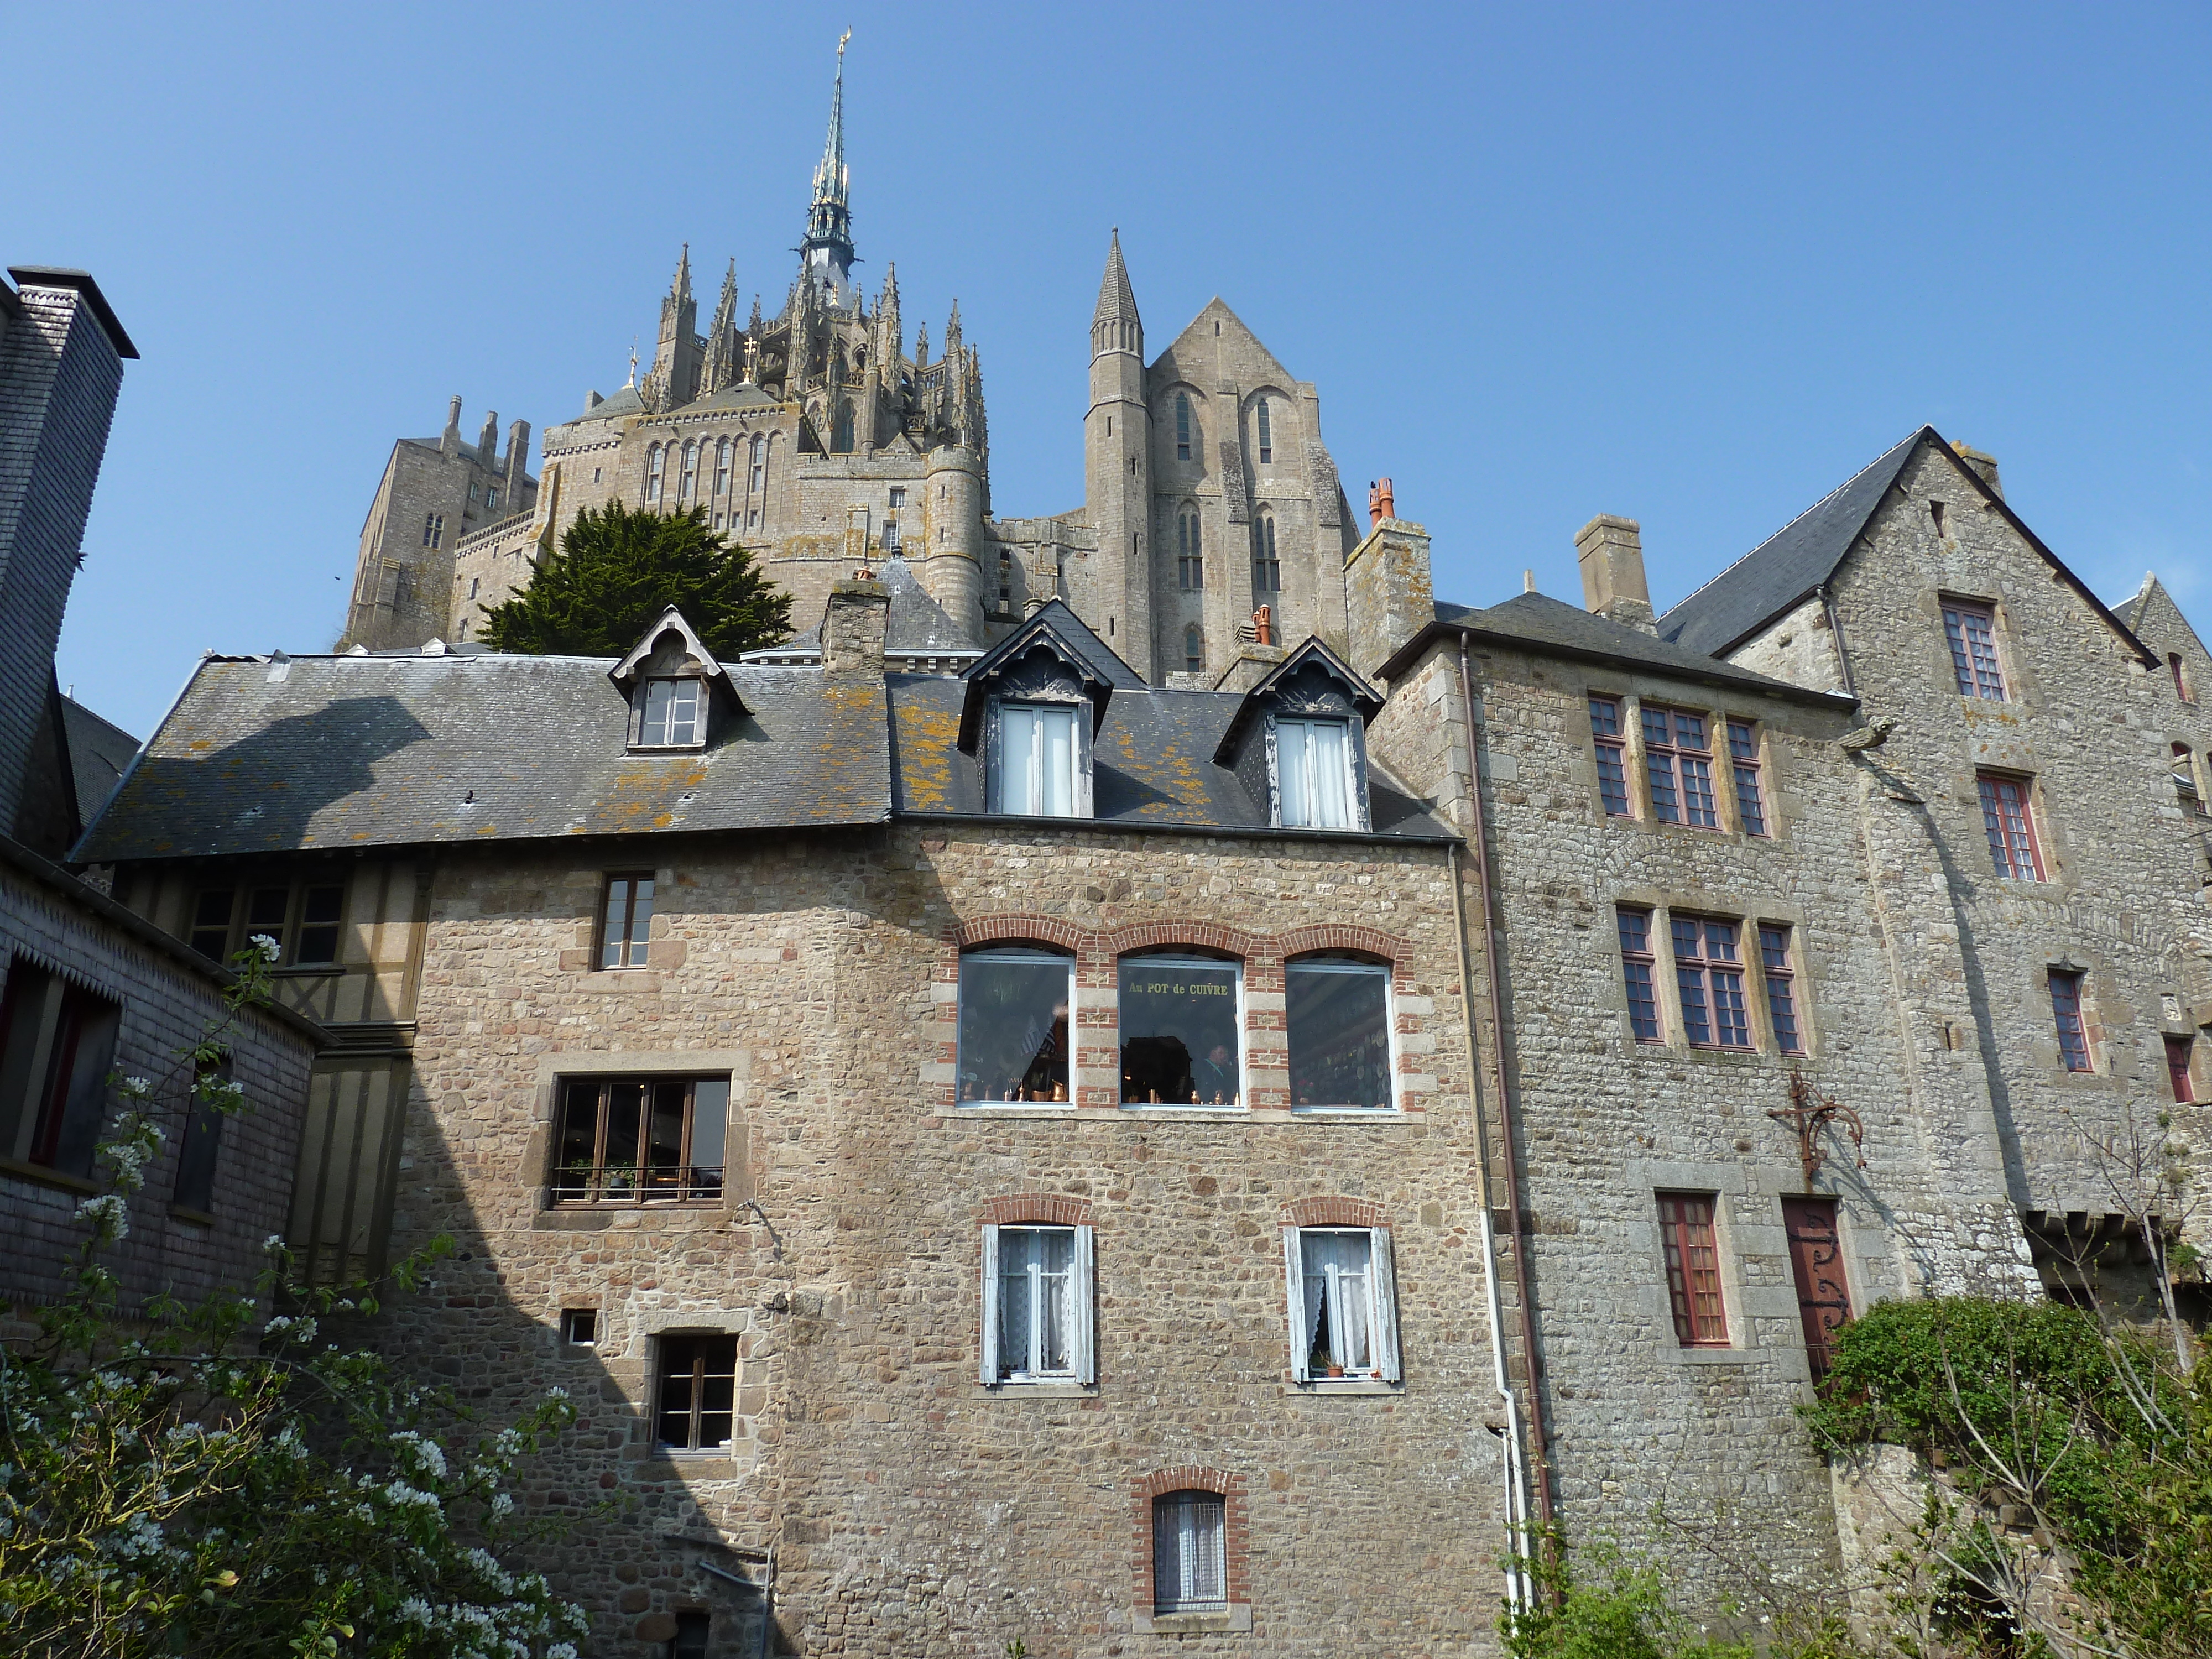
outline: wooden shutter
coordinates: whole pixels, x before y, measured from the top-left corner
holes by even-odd
[[[1297,1228],[1283,1229],[1286,1278],[1286,1309],[1288,1335],[1293,1377],[1301,1383],[1310,1380],[1306,1337],[1301,1232]]]
[[[1094,1306],[1094,1253],[1093,1230],[1085,1224],[1074,1229],[1074,1244],[1070,1289],[1072,1328],[1071,1354],[1076,1382],[1087,1385],[1097,1382]]]
[[[1833,1199],[1784,1196],[1782,1205],[1802,1327],[1814,1382],[1825,1377],[1832,1360],[1834,1335],[1852,1315]]]
[[[986,812],[999,813],[1004,811],[1004,758],[1003,725],[1000,703],[994,697],[988,703],[984,734],[985,759]]]
[[[998,1326],[999,1322],[999,1226],[988,1224],[981,1228],[981,1275],[980,1362],[979,1366],[980,1381],[987,1386],[994,1386],[999,1381]]]
[[[1376,1228],[1370,1231],[1371,1293],[1373,1301],[1377,1361],[1383,1381],[1401,1382],[1402,1376],[1395,1304],[1395,1279],[1392,1229]]]
[[[1074,707],[1072,720],[1071,763],[1073,774],[1071,783],[1071,804],[1073,817],[1086,818],[1094,816],[1092,786],[1091,710],[1088,702],[1079,701]]]

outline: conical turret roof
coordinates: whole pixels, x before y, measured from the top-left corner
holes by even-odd
[[[1094,325],[1106,321],[1140,322],[1118,239],[1118,227],[1114,231],[1097,304],[1094,314]]]

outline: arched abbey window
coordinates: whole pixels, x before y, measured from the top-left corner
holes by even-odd
[[[1179,587],[1184,591],[1198,591],[1203,588],[1202,547],[1199,519],[1195,508],[1187,507],[1180,510],[1178,516],[1177,538]]]
[[[1272,442],[1270,411],[1268,400],[1264,395],[1255,401],[1255,418],[1259,461],[1264,465],[1272,463]]]
[[[697,462],[696,444],[687,441],[684,448],[679,487],[679,501],[689,502],[695,498]]]
[[[1188,394],[1178,392],[1176,403],[1176,459],[1186,461],[1192,459],[1194,439],[1192,410]]]
[[[718,443],[716,453],[716,465],[714,490],[717,497],[728,494],[732,447],[729,438],[725,437]]]
[[[1266,600],[1281,592],[1281,576],[1277,549],[1275,524],[1271,514],[1262,513],[1255,517],[1252,528],[1253,564],[1253,588],[1255,600]]]
[[[647,454],[645,499],[647,505],[658,505],[662,498],[663,474],[665,455],[662,447],[657,444],[650,447]]]
[[[831,449],[834,453],[850,453],[854,448],[854,411],[850,401],[841,401],[836,407],[832,430]]]
[[[749,493],[757,493],[764,489],[766,478],[766,438],[762,435],[756,435],[751,439],[750,449],[750,473],[748,487]]]
[[[1198,672],[1204,669],[1205,660],[1203,631],[1198,623],[1187,624],[1184,632],[1184,641],[1187,672]]]

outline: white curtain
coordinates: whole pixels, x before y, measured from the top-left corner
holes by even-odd
[[[1372,1239],[1366,1231],[1309,1231],[1301,1236],[1303,1277],[1306,1298],[1304,1334],[1308,1353],[1311,1353],[1326,1322],[1328,1358],[1350,1373],[1371,1371],[1376,1367],[1372,1339],[1373,1319]]]
[[[1001,710],[1001,734],[1005,754],[1000,773],[1004,796],[1000,810],[1012,814],[1036,816],[1073,816],[1074,709],[1009,704]]]
[[[1003,1228],[1000,1231],[1000,1368],[1006,1377],[1070,1374],[1070,1282],[1074,1240],[1072,1229]]]
[[[1182,1491],[1156,1499],[1154,1511],[1155,1613],[1225,1605],[1224,1500],[1218,1494]]]
[[[1279,720],[1277,728],[1279,783],[1283,824],[1289,827],[1352,828],[1349,792],[1350,774],[1347,731],[1343,720]]]

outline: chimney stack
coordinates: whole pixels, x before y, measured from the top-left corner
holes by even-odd
[[[1345,574],[1351,665],[1359,673],[1372,678],[1392,656],[1436,621],[1429,536],[1422,526],[1395,519],[1389,479],[1370,486],[1370,511],[1374,522],[1368,535],[1346,560]]]
[[[460,445],[459,421],[463,401],[461,395],[456,394],[450,398],[448,419],[441,441],[441,451],[448,456],[458,455]]]
[[[1592,519],[1575,537],[1588,611],[1647,633],[1656,633],[1655,615],[1649,596],[1638,521],[1603,514]]]
[[[1369,509],[1370,519],[1370,530],[1387,519],[1395,517],[1395,501],[1392,479],[1386,477],[1377,481],[1371,481],[1369,497]]]
[[[2003,490],[2000,481],[1997,461],[1993,456],[1963,444],[1954,444],[1954,452],[1961,461],[1984,482],[2000,500],[2003,500]]]
[[[496,412],[489,410],[481,430],[477,447],[479,461],[487,469],[495,469],[497,465],[498,428]]]
[[[880,677],[884,670],[887,622],[890,597],[886,585],[869,574],[860,574],[833,582],[820,631],[823,669],[829,678]]]
[[[532,429],[529,422],[516,420],[509,423],[504,467],[506,498],[518,511],[520,507],[520,495],[527,472],[527,458]]]

